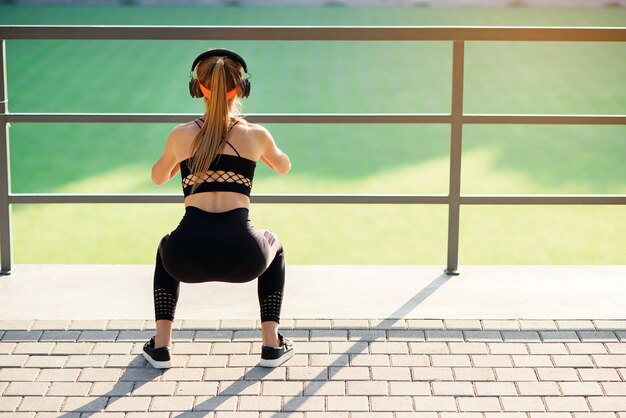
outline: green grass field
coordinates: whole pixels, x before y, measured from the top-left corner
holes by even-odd
[[[252,75],[253,95],[243,103],[246,113],[417,113],[446,113],[450,109],[451,44],[446,42],[343,42],[7,41],[9,108],[11,112],[201,112],[201,104],[187,96],[189,63],[202,50],[217,46],[235,49],[246,58]],[[282,148],[291,156],[294,168],[288,177],[277,176],[264,167],[257,170],[254,193],[448,193],[449,126],[441,125],[284,125],[267,125]],[[626,114],[626,45],[605,43],[468,42],[466,48],[464,107],[467,113]],[[463,132],[463,193],[626,193],[626,126],[470,125]],[[0,24],[311,25],[518,25],[541,26],[626,26],[626,9],[494,9],[229,7],[57,7],[0,5]],[[329,205],[256,205],[251,212],[255,226],[274,229],[285,242],[290,264],[446,264],[447,208],[443,206]],[[149,173],[173,125],[15,124],[10,129],[13,192],[82,193],[181,192],[178,179],[160,189],[149,182]],[[479,206],[462,208],[460,264],[626,264],[626,208],[619,206]],[[19,205],[13,209],[15,260],[19,263],[152,263],[158,239],[175,227],[183,211],[179,205]]]

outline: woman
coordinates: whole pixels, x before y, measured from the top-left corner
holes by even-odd
[[[278,173],[287,174],[291,167],[289,157],[278,148],[269,132],[261,126],[247,122],[239,116],[239,97],[248,97],[250,90],[249,79],[243,77],[242,70],[247,74],[247,66],[243,58],[231,51],[219,49],[206,51],[194,60],[191,71],[197,74],[191,78],[189,85],[191,97],[203,97],[206,110],[203,117],[174,128],[167,140],[163,154],[152,168],[152,179],[158,186],[168,181],[180,171],[185,199],[185,214],[177,228],[162,239],[157,254],[154,282],[154,301],[156,324],[156,335],[144,345],[143,356],[156,368],[171,368],[170,352],[172,325],[181,282],[190,283],[217,281],[237,283],[248,282],[258,277],[258,294],[260,306],[263,345],[260,366],[276,367],[294,355],[293,343],[278,333],[285,272],[283,247],[277,237],[270,231],[255,230],[249,222],[250,193],[256,162],[260,160]]]

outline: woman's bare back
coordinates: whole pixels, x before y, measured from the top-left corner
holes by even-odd
[[[223,154],[237,156],[238,151],[239,156],[256,162],[260,159],[263,151],[261,145],[255,135],[260,126],[248,122],[240,118],[237,123],[230,129],[227,136],[227,140],[230,146],[226,143],[220,153]],[[239,193],[231,192],[204,192],[190,195],[185,198],[185,206],[193,206],[208,212],[223,212],[238,208],[250,208],[250,201],[249,197]],[[181,161],[191,156],[193,141],[204,121],[196,120],[180,126],[185,135],[181,135],[181,156],[184,156]]]

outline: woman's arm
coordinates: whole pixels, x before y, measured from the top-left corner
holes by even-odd
[[[175,128],[173,129],[168,138],[162,155],[152,168],[152,176],[151,174],[152,181],[158,185],[164,184],[177,174],[180,169],[180,165],[177,158],[176,151],[178,141],[179,131]]]
[[[291,168],[291,163],[289,157],[283,151],[279,149],[270,133],[263,127],[259,126],[258,135],[259,140],[263,148],[263,153],[260,158],[265,164],[275,171],[281,174],[287,174]]]

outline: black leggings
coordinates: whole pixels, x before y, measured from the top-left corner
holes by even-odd
[[[284,251],[278,239],[270,231],[253,229],[248,217],[248,209],[241,208],[219,213],[207,212],[195,207],[186,207],[185,215],[176,229],[162,239],[157,254],[154,281],[154,304],[156,320],[164,319],[173,321],[179,294],[180,282],[197,283],[214,281],[236,283],[248,282],[258,277],[258,296],[260,307],[261,322],[272,321],[279,322],[284,286],[285,274]]]

